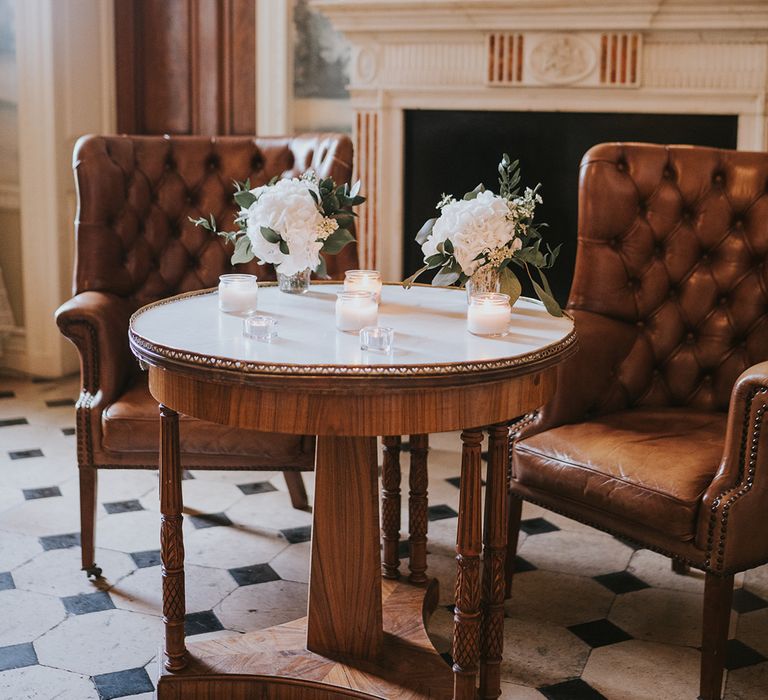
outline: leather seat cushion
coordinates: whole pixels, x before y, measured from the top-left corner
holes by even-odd
[[[661,530],[670,536],[686,541],[694,538],[699,505],[704,491],[711,482],[722,458],[727,416],[721,413],[665,408],[661,409],[633,409],[610,414],[582,423],[566,425],[542,432],[516,443],[514,451],[514,480],[524,486],[610,513],[618,518]]]
[[[305,455],[307,442],[303,436],[282,434],[265,433],[231,427],[180,416],[180,445],[182,453],[201,455],[220,455],[250,457],[261,467],[283,465],[294,455]],[[102,414],[103,445],[106,450],[118,452],[157,452],[159,444],[159,422],[157,401],[149,394],[145,377],[139,377],[120,398],[105,409]]]

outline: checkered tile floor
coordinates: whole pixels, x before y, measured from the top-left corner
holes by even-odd
[[[159,522],[156,474],[152,472],[102,471],[99,478],[98,560],[106,578],[92,583],[80,571],[73,399],[77,392],[77,380],[38,383],[0,378],[0,698],[11,700],[151,698],[162,631],[160,616]],[[647,550],[637,550],[611,537],[544,510],[526,505],[513,598],[507,604],[503,698],[566,700],[668,700],[696,698],[703,575],[677,576],[666,559]],[[305,612],[311,515],[291,509],[284,480],[279,473],[191,471],[184,482],[186,565],[188,596],[187,634],[201,638],[244,632],[301,617]],[[458,439],[454,434],[431,436],[430,469],[430,571],[441,580],[441,604],[431,621],[430,632],[437,647],[449,660],[458,474]],[[729,648],[726,696],[729,700],[768,698],[768,566],[738,576]]]

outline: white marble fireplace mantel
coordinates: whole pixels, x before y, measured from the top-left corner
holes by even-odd
[[[350,93],[355,116],[356,167],[370,200],[361,210],[358,234],[362,266],[379,268],[388,280],[402,277],[402,253],[404,114],[405,109],[604,112],[738,115],[738,148],[764,151],[768,145],[768,0],[352,0],[310,0],[313,6],[324,13],[351,42]]]

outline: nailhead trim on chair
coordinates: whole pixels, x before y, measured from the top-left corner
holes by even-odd
[[[767,406],[765,402],[757,409],[754,423],[750,426],[750,419],[753,403],[758,394],[765,395],[768,391],[768,387],[756,387],[750,393],[746,403],[745,410],[739,460],[738,480],[735,486],[724,491],[713,500],[709,525],[705,563],[707,567],[711,567],[714,541],[714,530],[717,524],[717,514],[723,499],[731,492],[729,499],[722,507],[722,513],[720,519],[720,534],[717,546],[716,569],[722,571],[724,555],[728,516],[731,506],[744,495],[751,490],[753,484],[757,458],[757,450],[763,418]],[[751,443],[745,479],[744,458],[749,434],[751,437]]]

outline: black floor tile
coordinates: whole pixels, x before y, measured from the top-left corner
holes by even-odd
[[[0,591],[14,589],[15,585],[11,572],[0,572]]]
[[[527,519],[521,521],[519,529],[529,535],[543,534],[560,530],[560,528],[542,517],[535,518]]]
[[[33,449],[22,450],[12,451],[8,452],[10,459],[14,460],[23,459],[29,458],[40,457],[44,456],[42,450],[35,448]]]
[[[581,639],[591,647],[596,648],[632,639],[630,635],[607,619],[601,619],[593,621],[571,626],[567,628],[568,630]]]
[[[13,391],[7,390],[4,390],[0,391],[0,399],[4,399],[15,398],[15,392]]]
[[[101,591],[94,593],[63,597],[62,596],[61,600],[67,612],[74,615],[80,615],[116,608],[108,593]]]
[[[258,564],[249,566],[230,569],[229,572],[240,586],[252,585],[272,581],[280,580],[280,576],[275,572],[269,564]]]
[[[146,551],[137,552],[129,554],[138,568],[145,568],[155,566],[159,566],[161,562],[160,550],[148,550]]]
[[[457,517],[458,513],[450,506],[443,504],[428,506],[428,521],[435,521]]]
[[[616,594],[622,594],[640,590],[651,587],[649,585],[629,572],[623,571],[595,576],[594,580],[601,584]]]
[[[614,540],[615,539],[623,544],[628,547],[636,551],[640,550],[645,548],[643,546],[631,540],[618,536],[614,536]]]
[[[457,489],[460,488],[460,476],[458,476],[454,477],[446,478],[445,480],[449,483],[457,488]]]
[[[76,429],[73,427],[66,427],[61,429],[62,434],[65,436],[72,436],[76,434]]]
[[[536,566],[519,556],[515,556],[514,574],[537,570],[536,569]]]
[[[727,641],[726,652],[725,668],[730,671],[754,665],[765,661],[766,657],[737,639],[731,639]]]
[[[57,549],[67,548],[80,545],[81,543],[80,533],[71,533],[67,534],[39,537],[39,540],[44,550],[47,551]]]
[[[400,559],[408,559],[410,556],[410,545],[406,538],[405,540],[400,540],[398,547],[398,555]]]
[[[38,660],[32,643],[24,643],[15,645],[0,647],[0,672],[12,669],[36,665]]]
[[[113,514],[145,510],[138,500],[133,499],[124,501],[105,503],[103,505],[108,514]]]
[[[228,516],[224,513],[216,513],[212,514],[203,514],[190,516],[190,520],[197,529],[219,526],[231,526],[232,522]]]
[[[75,400],[71,398],[61,398],[59,399],[54,399],[46,400],[46,406],[50,408],[69,406],[75,406]]]
[[[189,636],[211,632],[223,630],[224,628],[222,624],[212,610],[198,612],[185,615],[185,634]]]
[[[4,419],[0,420],[0,427],[7,427],[19,425],[28,425],[28,419],[21,417],[17,418]]]
[[[301,527],[287,528],[280,530],[281,533],[289,543],[294,544],[311,541],[311,526],[299,526]]]
[[[182,471],[182,480],[194,480],[195,478],[193,474],[188,470],[187,471],[186,469]]]
[[[549,700],[608,700],[601,694],[584,681],[580,679],[571,680],[539,688],[537,689]]]
[[[250,495],[276,491],[276,487],[268,481],[264,481],[260,482],[256,482],[244,484],[237,484],[238,488],[246,495]]]
[[[482,451],[481,454],[481,460],[487,463],[489,460],[489,452],[487,451]]]
[[[30,489],[22,489],[25,500],[30,500],[53,497],[62,496],[59,486],[53,486],[51,487],[46,487]]]
[[[138,694],[152,692],[154,688],[149,676],[144,668],[136,668],[93,676],[93,680],[101,700],[110,700]]]
[[[732,609],[739,613],[746,613],[761,609],[768,607],[768,601],[757,595],[743,588],[734,590],[733,595]]]
[[[440,654],[441,657],[449,667],[453,667],[453,658],[450,652],[444,652]]]

